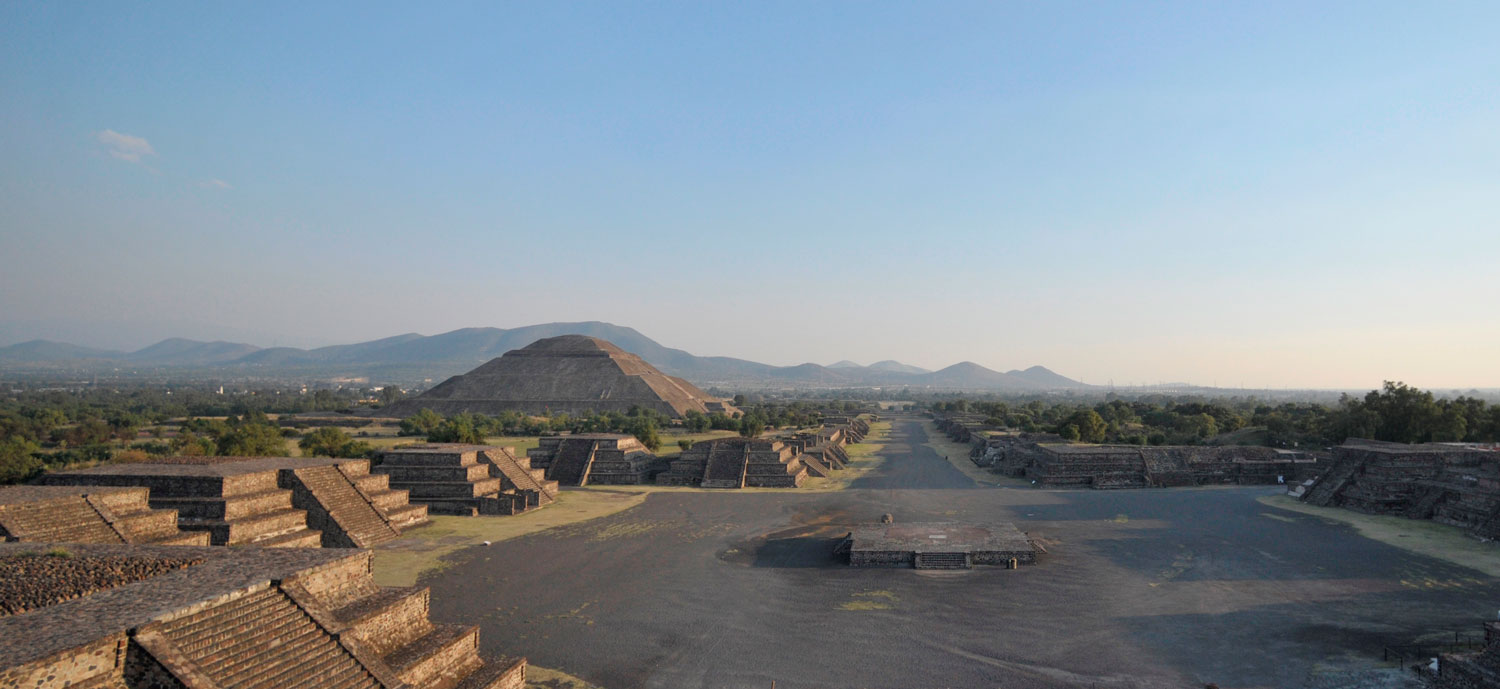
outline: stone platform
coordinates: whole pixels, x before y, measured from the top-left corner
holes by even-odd
[[[883,524],[855,529],[840,547],[848,549],[850,565],[858,567],[885,566],[909,566],[919,569],[968,569],[975,565],[1035,564],[1037,555],[1041,550],[1028,536],[1009,523],[981,525],[946,522]]]
[[[368,459],[249,457],[179,457],[148,463],[106,465],[82,470],[47,474],[41,479],[45,484],[80,486],[131,486],[149,488],[151,507],[176,510],[181,530],[208,532],[214,545],[369,547],[395,539],[402,529],[428,521],[426,507],[409,505],[406,491],[391,489],[385,476],[370,474]]]
[[[470,626],[432,624],[427,618],[429,590],[422,588],[381,588],[372,583],[369,552],[361,550],[72,545],[42,549],[24,544],[0,544],[0,570],[8,574],[7,597],[34,602],[0,618],[0,687],[144,689],[148,687],[297,687],[473,689],[519,689],[525,685],[526,659],[483,660],[478,654],[478,629]]]
[[[534,468],[530,458],[518,456],[512,447],[440,443],[422,443],[395,447],[382,453],[379,464],[372,470],[389,478],[390,484],[409,493],[411,500],[422,504],[435,513],[457,515],[499,514],[511,515],[542,507],[555,501],[559,483],[546,477],[544,469]]]

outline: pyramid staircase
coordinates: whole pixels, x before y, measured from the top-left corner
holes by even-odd
[[[589,473],[597,448],[597,442],[563,442],[559,448],[556,455],[546,470],[546,478],[562,484],[583,486],[587,484]]]
[[[552,503],[557,497],[560,482],[546,479],[546,470],[533,468],[529,457],[519,457],[511,447],[500,447],[481,451],[478,456],[481,461],[489,465],[491,476],[504,479],[503,488],[525,496],[527,509],[544,506]]]
[[[750,451],[750,443],[738,444],[722,443],[715,446],[705,465],[704,475],[700,485],[704,488],[743,488]]]
[[[282,473],[281,484],[293,491],[295,504],[304,507],[308,514],[308,521],[322,532],[322,542],[325,547],[372,547],[393,540],[399,536],[399,531],[338,465],[327,464],[294,469]]]
[[[515,689],[525,685],[525,659],[484,659],[478,654],[479,628],[470,625],[436,624],[428,620],[430,592],[426,587],[376,587],[370,573],[368,551],[357,556],[250,587],[138,628],[133,638],[178,686],[232,689],[273,689],[297,687],[326,687],[344,689]]]
[[[1315,482],[1308,490],[1303,498],[1304,502],[1318,506],[1327,506],[1332,504],[1340,492],[1354,476],[1362,463],[1359,459],[1346,458],[1341,460],[1322,475]]]
[[[799,457],[809,474],[816,477],[825,478],[832,474],[832,468],[823,462],[822,458],[814,454],[803,453]]]
[[[36,486],[0,489],[0,540],[9,541],[75,543],[117,543],[163,545],[208,545],[207,535],[202,533],[184,533],[178,530],[176,513],[171,510],[152,510],[148,502],[148,490],[144,488],[106,488],[96,489]]]

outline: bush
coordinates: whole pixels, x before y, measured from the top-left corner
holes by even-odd
[[[0,441],[0,484],[16,483],[29,479],[41,471],[43,464],[34,454],[39,448],[35,443],[19,438],[7,438]]]

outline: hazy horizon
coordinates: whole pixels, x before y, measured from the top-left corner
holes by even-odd
[[[1500,7],[1491,4],[1283,3],[1225,6],[1185,2],[1157,5],[844,4],[457,4],[437,6],[8,4],[0,8],[0,238],[0,345],[40,338],[129,350],[172,336],[307,348],[406,334],[595,319],[633,328],[671,348],[782,365],[892,359],[934,370],[966,359],[999,371],[1038,365],[1093,384],[1178,382],[1225,387],[1371,389],[1390,379],[1432,389],[1500,388],[1500,283],[1491,264],[1500,251],[1500,53],[1492,45]]]

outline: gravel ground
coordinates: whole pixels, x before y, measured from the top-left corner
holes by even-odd
[[[883,466],[846,491],[827,493],[670,492],[652,494],[642,505],[615,515],[456,553],[447,567],[422,581],[431,587],[434,620],[480,622],[486,652],[527,655],[534,664],[563,670],[608,689],[779,687],[1203,687],[1356,687],[1370,678],[1347,673],[1372,669],[1385,644],[1407,643],[1438,630],[1473,630],[1500,598],[1500,579],[1363,538],[1348,526],[1264,506],[1255,500],[1275,490],[1263,487],[1113,491],[1049,491],[978,487],[927,447],[921,423],[897,419]],[[876,521],[886,511],[900,521],[1011,521],[1046,544],[1049,552],[1035,567],[944,572],[850,568],[832,560],[831,547],[852,525]]]
[[[202,559],[182,558],[159,559],[122,556],[74,556],[65,548],[55,548],[46,552],[0,556],[0,615],[17,614],[137,581],[202,562]]]

